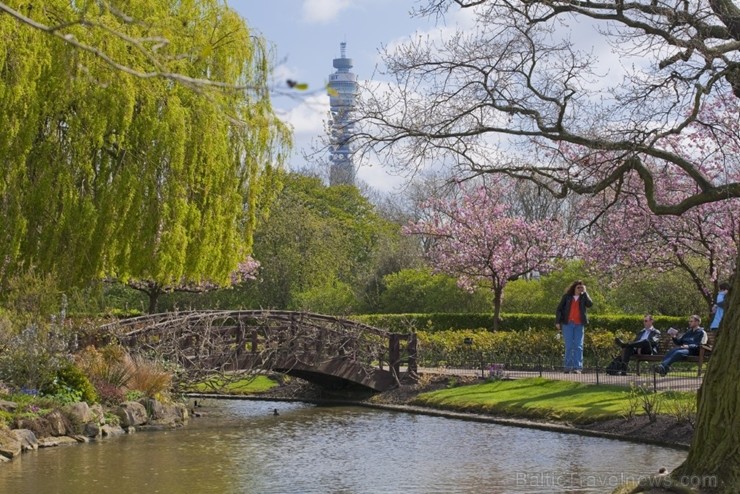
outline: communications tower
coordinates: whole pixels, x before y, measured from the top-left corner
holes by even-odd
[[[355,185],[355,170],[350,142],[354,126],[352,114],[355,106],[358,89],[357,76],[349,70],[353,67],[352,59],[346,57],[346,42],[341,42],[340,47],[340,58],[333,59],[333,66],[337,71],[330,75],[328,84],[330,99],[329,143],[330,147],[330,185],[348,184]]]

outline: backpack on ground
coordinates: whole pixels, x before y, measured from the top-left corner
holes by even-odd
[[[627,372],[627,365],[622,360],[621,356],[617,356],[607,365],[606,369],[606,373],[610,375],[618,375],[623,372]]]

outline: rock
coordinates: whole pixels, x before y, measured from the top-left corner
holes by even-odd
[[[129,427],[142,425],[146,424],[148,420],[148,416],[146,408],[140,403],[132,401],[128,401],[121,404],[115,411],[120,420],[120,425],[125,429]]]
[[[64,410],[73,424],[86,424],[97,420],[97,418],[87,403],[83,402],[78,402],[66,406]]]
[[[39,448],[54,447],[64,445],[78,444],[78,441],[72,437],[66,436],[60,436],[56,437],[48,437],[39,439]]]
[[[49,437],[45,437],[41,438],[38,439],[38,444],[39,448],[42,448],[55,447],[59,445],[58,437],[54,437],[50,436]]]
[[[9,401],[4,400],[0,400],[0,411],[11,412],[15,412],[18,406],[17,403]]]
[[[98,437],[102,435],[102,430],[101,425],[96,422],[90,422],[85,424],[82,431],[83,435],[89,438],[94,438]]]
[[[28,429],[14,429],[12,431],[21,443],[22,450],[25,451],[38,450],[38,441],[34,432]]]
[[[50,427],[52,436],[65,436],[69,432],[74,432],[69,422],[59,410],[54,410],[45,416],[45,418],[48,422]]]
[[[26,429],[31,430],[38,439],[52,435],[51,427],[48,420],[42,417],[38,417],[34,418],[20,418],[15,421],[15,427],[18,429]]]
[[[95,404],[90,407],[90,409],[93,416],[92,422],[93,421],[99,424],[105,424],[105,412],[103,406],[100,404]]]
[[[147,411],[150,419],[158,423],[165,418],[165,414],[164,405],[160,402],[154,399],[149,398],[149,399],[142,400],[142,404]]]
[[[180,403],[168,404],[163,404],[155,400],[147,400],[146,408],[150,411],[150,424],[161,426],[174,426],[181,425],[188,420],[189,414],[185,405]]]
[[[105,424],[100,429],[101,435],[104,437],[110,437],[127,434],[126,432],[121,426]]]
[[[12,459],[21,454],[22,450],[22,443],[13,431],[5,429],[0,429],[0,456],[10,459]]]

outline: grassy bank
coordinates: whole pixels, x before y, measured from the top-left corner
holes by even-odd
[[[694,412],[696,393],[665,392],[656,394],[639,388],[626,388],[622,386],[585,384],[567,381],[553,381],[540,378],[512,380],[504,380],[454,387],[420,394],[411,402],[415,405],[459,411],[571,422],[575,424],[582,424],[619,418],[629,418],[641,415],[662,413],[689,420]]]
[[[262,375],[257,375],[251,377],[235,381],[226,381],[216,378],[211,379],[204,382],[193,385],[189,391],[200,393],[215,393],[241,395],[259,394],[268,391],[280,384],[269,377]]]

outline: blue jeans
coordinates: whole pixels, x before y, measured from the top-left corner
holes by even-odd
[[[584,325],[580,324],[569,324],[561,325],[561,330],[565,346],[564,366],[565,370],[581,370],[583,366],[584,329]]]
[[[661,364],[665,370],[669,370],[671,364],[679,360],[683,360],[690,355],[690,350],[685,348],[674,348],[667,353],[664,359]]]

